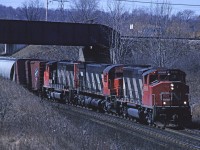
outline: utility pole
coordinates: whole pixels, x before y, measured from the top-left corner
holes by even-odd
[[[48,9],[49,3],[53,2],[54,1],[59,3],[61,4],[59,4],[62,15],[63,15],[64,11],[64,3],[66,2],[70,2],[67,0],[46,0],[46,21],[48,21]]]
[[[48,8],[49,0],[46,0],[46,19],[44,20],[48,21]]]
[[[53,0],[59,2],[60,4],[60,10],[64,10],[64,3],[66,2],[70,2],[67,0]]]
[[[48,21],[48,9],[49,3],[53,1],[54,0],[46,0],[46,21]]]
[[[66,2],[70,2],[67,0],[53,0],[56,1],[59,3],[61,16],[61,20],[64,21],[64,3]]]

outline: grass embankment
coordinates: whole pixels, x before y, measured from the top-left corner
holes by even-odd
[[[112,128],[103,126],[89,120],[85,120],[82,118],[74,118],[71,116],[59,112],[59,107],[51,107],[59,104],[43,101],[42,103],[39,98],[22,87],[13,82],[6,80],[0,79],[0,149],[21,149],[19,150],[28,149],[35,149],[39,150],[50,149],[70,149],[74,150],[83,149],[128,149],[159,149],[163,148],[156,144],[133,136],[126,133],[120,132]],[[66,106],[66,111],[69,111]]]
[[[50,46],[34,45],[30,45],[12,55],[12,57],[19,58],[34,58],[38,59],[53,60],[77,60],[78,58],[79,47],[56,46]]]
[[[192,109],[193,121],[199,124],[200,124],[200,80],[199,76],[196,76],[200,73],[187,73],[187,77],[188,81],[187,82],[189,86],[190,90],[190,104]]]

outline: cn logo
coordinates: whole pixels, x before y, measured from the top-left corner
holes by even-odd
[[[36,89],[38,86],[39,71],[37,67],[35,70],[34,77],[35,75],[35,80],[34,85]]]
[[[39,74],[38,68],[36,68],[35,71],[35,78],[37,78]]]

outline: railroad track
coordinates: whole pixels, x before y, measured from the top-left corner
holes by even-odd
[[[164,130],[152,127],[150,127],[146,125],[139,124],[132,121],[115,116],[102,113],[98,113],[89,109],[84,109],[80,107],[76,107],[71,105],[67,105],[58,104],[51,106],[57,109],[63,113],[72,115],[76,117],[79,117],[90,120],[99,124],[116,129],[117,130],[130,134],[157,144],[164,147],[169,146],[169,145],[174,148],[174,147],[178,149],[185,149],[200,150],[200,138],[199,133],[194,135],[194,133],[192,134],[186,130],[176,130],[168,129]]]

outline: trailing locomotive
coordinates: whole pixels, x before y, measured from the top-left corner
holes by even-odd
[[[178,69],[157,68],[153,68],[149,66],[139,66],[116,64],[98,64],[90,62],[82,62],[62,61],[58,62],[54,61],[49,61],[25,59],[7,59],[0,58],[0,75],[5,76],[4,69],[6,71],[7,78],[14,80],[32,90],[39,93],[41,96],[57,100],[61,102],[88,107],[98,111],[116,114],[121,116],[134,118],[143,123],[151,125],[162,124],[163,128],[167,125],[174,124],[180,126],[185,122],[189,122],[191,119],[191,113],[188,96],[189,92],[189,87],[186,85],[185,80],[186,74],[182,71]],[[9,64],[6,69],[5,68],[5,63]]]

